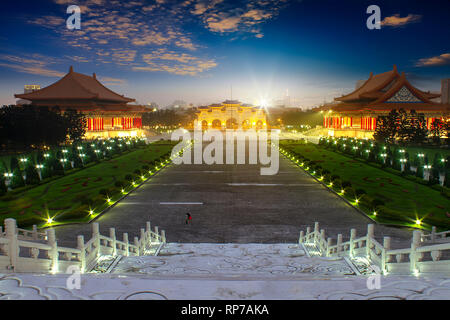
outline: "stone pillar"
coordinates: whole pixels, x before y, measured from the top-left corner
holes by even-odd
[[[38,240],[37,226],[35,225],[32,226],[32,231],[33,233],[32,234],[33,240]]]
[[[125,252],[125,256],[129,256],[129,244],[128,235],[127,233],[123,233],[123,241],[125,244],[125,249],[124,247]]]
[[[349,252],[351,257],[355,256],[354,255],[354,241],[356,238],[356,228],[355,230],[354,228],[350,230],[350,249],[349,247],[350,251]]]
[[[304,231],[300,231],[299,239],[298,243],[299,241],[299,244],[303,243]]]
[[[152,242],[151,229],[151,224],[150,222],[146,222],[146,231],[148,239],[149,244],[150,246]]]
[[[413,236],[411,245],[410,262],[410,271],[413,272],[419,271],[417,269],[417,263],[419,260],[419,255],[416,251],[416,249],[420,246],[421,232],[421,231],[416,230],[414,231],[413,232]]]
[[[51,272],[54,273],[58,272],[58,259],[57,244],[56,240],[55,231],[54,229],[47,229],[47,241],[48,245],[52,248],[49,251],[49,257],[51,261]]]
[[[433,243],[436,239],[436,227],[434,226],[432,226],[431,236],[431,240]]]
[[[137,253],[136,254],[138,255],[142,255],[139,243],[138,237],[134,237],[134,245],[135,245],[137,249]]]
[[[145,230],[146,229],[142,228],[140,230],[140,241],[141,249],[140,249],[142,253],[142,255],[147,246],[147,242]]]
[[[8,253],[10,260],[10,266],[11,270],[16,271],[17,271],[17,261],[19,254],[19,249],[17,235],[17,229],[16,220],[11,218],[9,218],[4,220],[6,237],[8,239],[9,243],[8,249]]]
[[[375,237],[374,236],[374,226],[373,224],[369,224],[368,226],[366,240],[366,255],[369,259],[370,258],[371,242],[371,238]]]
[[[80,260],[80,269],[81,273],[84,273],[86,268],[86,257],[85,252],[84,237],[83,235],[79,235],[77,238],[77,247],[80,251],[79,262]]]
[[[161,230],[161,237],[162,243],[166,243],[166,239],[165,230]]]
[[[100,243],[100,239],[99,224],[97,223],[93,223],[92,226],[92,237],[94,240],[95,247],[96,253],[97,258],[100,257],[101,253]]]
[[[116,236],[115,232],[115,228],[110,228],[109,231],[110,231],[110,235],[109,236],[111,239],[110,244],[111,242],[112,251],[111,255],[114,256],[116,256],[117,252]]]
[[[340,253],[342,250],[342,234],[338,234],[337,241],[337,253]]]

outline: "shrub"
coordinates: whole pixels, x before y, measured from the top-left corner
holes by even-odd
[[[40,180],[39,175],[34,166],[30,164],[26,167],[25,171],[26,179],[25,181],[27,185],[34,185],[39,184]]]
[[[331,178],[332,181],[339,180],[340,178],[340,176],[336,175],[332,175]]]
[[[378,207],[380,206],[384,206],[386,204],[383,201],[377,198],[376,198],[371,201],[371,205],[374,210]]]
[[[350,181],[343,181],[342,184],[342,188],[344,188],[344,189],[348,187],[352,187],[352,185]]]
[[[134,170],[133,173],[134,173],[138,176],[142,175],[141,174],[141,171],[138,169]]]
[[[7,193],[7,188],[5,182],[4,176],[2,174],[0,177],[0,196],[2,196]]]
[[[67,211],[62,213],[58,215],[56,219],[57,221],[74,220],[82,219],[89,215],[89,211],[90,209],[88,205],[83,205],[74,210]]]
[[[120,181],[116,181],[114,185],[116,186],[114,187],[121,188],[124,186],[124,182],[119,180]]]
[[[361,197],[363,195],[367,194],[365,190],[363,189],[357,189],[355,190],[355,194],[357,197]]]
[[[99,190],[99,194],[104,196],[108,196],[109,192],[109,190],[105,188]]]
[[[23,178],[22,173],[19,168],[17,166],[13,172],[13,176],[10,183],[10,187],[13,189],[17,188],[22,187],[25,185]]]
[[[143,170],[147,171],[151,168],[147,165],[143,165],[142,168]]]
[[[128,181],[132,181],[133,180],[133,176],[131,174],[127,174],[126,176],[125,174],[125,180]]]
[[[351,198],[355,198],[356,196],[353,188],[350,186],[344,187],[342,184],[342,189],[344,189],[345,193],[344,193],[347,197]]]
[[[27,217],[23,219],[19,219],[17,222],[18,227],[21,228],[28,228],[34,226],[32,225],[36,225],[38,226],[44,223],[45,221],[41,218],[37,216],[30,216],[32,217]]]

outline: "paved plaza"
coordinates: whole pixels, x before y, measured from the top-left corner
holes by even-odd
[[[328,236],[335,238],[338,233],[343,233],[344,239],[348,237],[350,228],[356,228],[359,235],[365,234],[369,219],[351,207],[285,158],[280,155],[280,166],[278,174],[270,176],[260,176],[260,165],[178,165],[172,164],[153,177],[98,219],[101,233],[108,234],[109,227],[115,227],[119,240],[123,232],[127,232],[131,238],[139,234],[139,229],[145,226],[146,221],[166,232],[168,242],[203,243],[297,243],[299,232],[319,221],[320,227],[325,229]],[[87,240],[91,238],[91,224],[62,226],[56,228],[58,244],[62,246],[76,246],[76,235],[83,234]],[[393,237],[392,246],[408,247],[410,245],[411,231],[376,225],[375,232],[377,237],[388,235]],[[190,225],[185,225],[185,215],[188,211],[192,214],[193,219]]]

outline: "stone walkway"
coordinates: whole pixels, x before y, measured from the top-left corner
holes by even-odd
[[[347,299],[356,300],[390,299],[409,300],[436,299],[448,300],[450,296],[450,280],[446,278],[423,278],[392,276],[382,277],[380,290],[367,289],[367,278],[362,276],[340,277],[323,276],[322,278],[293,280],[235,280],[205,279],[156,279],[143,275],[90,274],[81,276],[81,288],[70,290],[66,288],[67,275],[0,274],[0,299],[24,299],[43,300],[72,299],[107,300],[197,300],[214,299],[225,300],[229,299],[238,300],[242,299],[251,300],[294,300],[305,299],[332,300]]]
[[[152,277],[169,276],[202,278],[206,277],[242,279],[254,279],[287,278],[292,279],[306,277],[340,275],[355,275],[355,273],[347,262],[341,258],[308,257],[302,248],[295,244],[198,244],[186,244],[170,243],[165,245],[157,256],[123,257],[111,272],[117,274],[145,274]]]

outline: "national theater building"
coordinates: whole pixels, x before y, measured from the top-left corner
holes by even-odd
[[[323,123],[324,130],[321,134],[332,136],[344,136],[362,138],[371,138],[376,128],[377,117],[381,115],[387,115],[393,109],[403,109],[408,112],[414,110],[418,113],[424,114],[429,129],[435,118],[440,118],[445,121],[450,121],[449,83],[449,79],[442,80],[442,90],[441,94],[422,91],[412,85],[407,79],[404,72],[398,73],[396,66],[394,65],[393,70],[383,73],[375,75],[371,73],[368,79],[359,84],[355,90],[348,94],[334,99],[335,103],[325,105],[313,110],[322,112],[324,116]],[[434,101],[442,95],[441,103]]]
[[[146,110],[145,106],[131,105],[127,104],[136,100],[118,94],[107,88],[97,80],[95,72],[92,77],[90,76],[74,72],[72,67],[70,67],[69,73],[58,81],[42,89],[34,90],[30,92],[22,94],[15,94],[16,98],[24,99],[31,102],[31,105],[52,107],[57,106],[63,112],[69,109],[75,110],[84,114],[87,120],[87,128],[85,138],[89,139],[101,137],[105,138],[109,137],[126,136],[142,136],[142,115]]]
[[[197,126],[202,128],[203,130],[212,129],[218,129],[222,130],[227,129],[257,129],[255,130],[263,129],[267,129],[267,125],[266,114],[263,108],[261,108],[246,104],[241,104],[241,102],[234,100],[227,100],[220,104],[214,104],[197,108]]]

